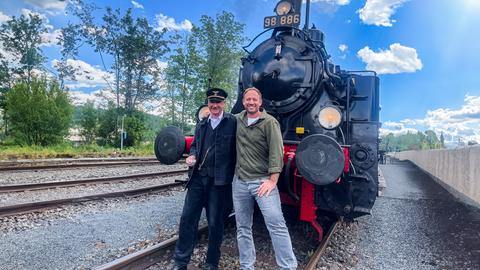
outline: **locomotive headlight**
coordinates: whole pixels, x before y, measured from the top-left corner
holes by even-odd
[[[319,122],[322,127],[326,129],[333,129],[339,126],[341,122],[342,116],[340,110],[336,107],[331,106],[327,106],[320,110],[318,117]]]
[[[291,11],[292,7],[291,3],[287,1],[282,1],[278,3],[275,9],[276,14],[280,16],[289,13]]]

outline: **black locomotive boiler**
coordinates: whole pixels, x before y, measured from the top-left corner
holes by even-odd
[[[247,55],[242,61],[238,84],[238,98],[232,110],[233,114],[243,110],[242,99],[243,90],[253,86],[260,90],[263,100],[263,108],[280,122],[284,143],[284,166],[278,184],[283,204],[297,208],[298,219],[311,223],[322,239],[323,231],[320,220],[322,216],[331,215],[340,216],[351,219],[370,213],[377,195],[378,185],[378,162],[377,158],[379,121],[379,80],[374,71],[346,71],[330,62],[324,43],[324,34],[314,27],[308,27],[309,0],[307,1],[305,27],[299,28],[300,20],[301,0],[282,0],[275,7],[276,15],[264,18],[264,26],[266,30],[253,39],[251,44],[264,35],[269,34],[267,38],[250,51],[244,46]],[[157,137],[155,149],[157,157],[169,155],[166,135]],[[179,147],[188,151],[192,137],[186,137]]]

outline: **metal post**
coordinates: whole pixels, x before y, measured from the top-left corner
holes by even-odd
[[[123,147],[124,133],[124,121],[125,115],[122,116],[121,132],[120,134],[121,138],[121,151],[123,151]]]

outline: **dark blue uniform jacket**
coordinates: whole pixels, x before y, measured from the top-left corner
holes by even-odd
[[[234,175],[236,158],[236,130],[237,126],[236,121],[236,117],[230,113],[224,112],[223,118],[216,128],[215,144],[215,157],[214,180],[214,185],[226,185],[231,183]],[[201,161],[199,156],[202,150],[204,138],[203,137],[206,132],[207,125],[210,125],[208,118],[206,118],[196,124],[194,139],[191,145],[190,151],[190,155],[195,155],[196,159],[196,162],[193,168],[193,172],[195,173]]]

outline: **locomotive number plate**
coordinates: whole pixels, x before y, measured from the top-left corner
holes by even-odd
[[[290,13],[292,14],[288,14],[277,16],[273,16],[265,17],[264,20],[264,28],[271,28],[285,26],[293,26],[298,27],[300,23],[300,13]]]

